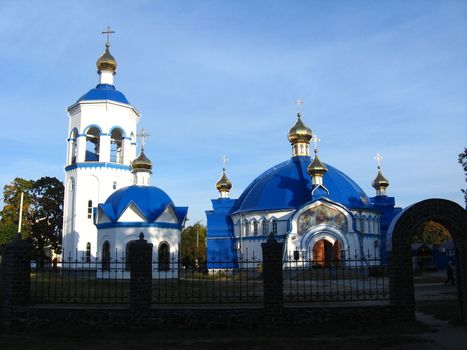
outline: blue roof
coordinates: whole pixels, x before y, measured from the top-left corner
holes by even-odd
[[[114,85],[106,84],[98,84],[95,88],[90,90],[85,94],[78,99],[78,101],[97,100],[110,100],[122,103],[129,104],[129,102],[123,93],[117,90]]]
[[[185,207],[176,208],[168,195],[162,190],[153,186],[143,186],[133,185],[119,189],[109,196],[105,203],[99,205],[111,221],[116,222],[126,209],[132,203],[137,207],[149,222],[154,222],[164,211],[168,206],[172,206],[180,223],[182,223],[187,213],[187,208]]]
[[[245,190],[239,198],[231,212],[232,213],[236,212],[240,213],[244,212],[289,209],[295,209],[311,201],[311,187],[312,185],[310,176],[307,172],[307,168],[311,161],[310,157],[302,156],[298,156],[279,164],[266,171],[254,180]],[[326,164],[328,170],[323,179],[323,184],[329,191],[329,199],[342,205],[349,208],[370,208],[370,202],[367,196],[361,188],[351,179],[343,173],[330,165]]]

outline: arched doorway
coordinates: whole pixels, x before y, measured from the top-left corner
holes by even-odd
[[[312,249],[312,253],[313,261],[314,266],[322,267],[326,267],[339,265],[340,261],[340,242],[337,240],[333,243],[325,239],[319,239],[314,245]]]
[[[412,257],[411,244],[414,233],[421,224],[430,220],[438,222],[448,230],[453,239],[457,263],[457,281],[460,309],[464,320],[467,313],[467,270],[467,212],[456,203],[441,199],[429,199],[417,203],[407,208],[393,220],[388,231],[388,253],[390,260],[389,268],[390,272],[391,294],[391,303],[406,317],[414,318],[415,314],[414,277],[412,263]]]
[[[110,245],[109,241],[105,241],[103,245],[102,252],[102,270],[105,271],[110,271]]]
[[[159,245],[158,252],[158,267],[159,271],[168,271],[170,266],[170,249],[168,244],[164,242]]]

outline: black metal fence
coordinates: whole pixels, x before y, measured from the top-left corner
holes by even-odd
[[[388,271],[385,263],[378,258],[353,258],[342,260],[311,260],[305,259],[289,260],[283,263],[284,297],[284,303],[298,303],[302,302],[315,303],[363,302],[366,304],[375,303],[379,304],[389,302],[390,297]]]
[[[221,260],[211,261],[201,261],[191,266],[181,266],[178,259],[173,258],[168,261],[152,261],[152,305],[251,304],[260,304],[264,302],[263,262],[255,257],[234,262]],[[316,303],[323,304],[349,302],[382,303],[389,301],[389,282],[385,265],[378,258],[366,259],[355,258],[336,261],[322,261],[301,259],[281,261],[283,281],[283,300],[285,304]],[[40,266],[33,261],[31,265],[31,304],[49,303],[54,304],[128,304],[130,292],[130,268],[128,260],[122,255],[120,259],[103,260],[87,257],[76,259],[70,259]],[[208,270],[207,266],[217,266]]]

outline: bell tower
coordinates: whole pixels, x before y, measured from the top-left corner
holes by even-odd
[[[104,202],[115,190],[133,184],[133,175],[131,171],[130,163],[136,156],[136,139],[137,125],[141,114],[133,107],[122,93],[115,88],[114,82],[117,66],[117,62],[110,52],[109,34],[115,33],[108,28],[103,34],[107,35],[104,53],[98,58],[96,65],[99,78],[97,86],[86,93],[67,109],[68,119],[67,155],[65,169],[64,219],[63,232],[63,251],[62,255],[64,259],[84,256],[89,259],[103,248],[96,246],[97,240],[97,230],[94,224],[94,209],[100,202]]]

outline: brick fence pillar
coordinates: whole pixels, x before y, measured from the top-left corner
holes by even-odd
[[[6,322],[11,322],[19,318],[23,318],[27,312],[30,299],[30,287],[31,255],[31,244],[22,240],[18,237],[5,246],[2,262],[3,268],[3,318]]]
[[[262,243],[263,267],[263,284],[264,306],[265,312],[272,314],[281,314],[283,307],[283,284],[282,263],[283,243],[278,243],[277,240],[270,235],[266,243]]]
[[[130,304],[131,324],[135,326],[140,326],[144,325],[150,313],[152,293],[152,251],[153,245],[144,240],[144,236],[142,232],[139,237],[140,239],[131,243],[129,247],[130,275]]]

